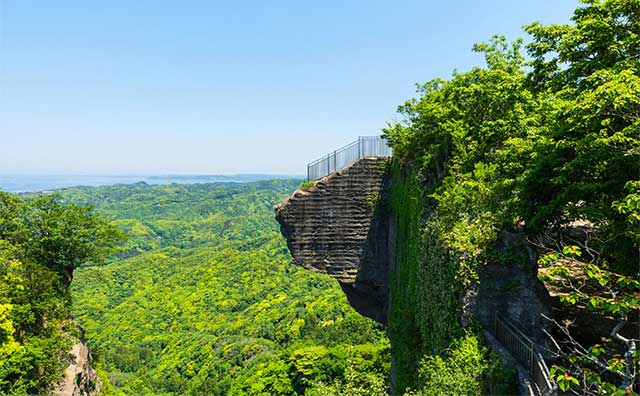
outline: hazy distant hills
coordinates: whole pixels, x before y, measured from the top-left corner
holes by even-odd
[[[220,182],[243,183],[277,179],[302,179],[306,176],[296,175],[245,174],[235,175],[0,175],[0,190],[14,193],[23,192],[35,192],[80,186],[99,186],[119,184],[132,184],[141,182],[153,185],[176,184],[211,183]]]

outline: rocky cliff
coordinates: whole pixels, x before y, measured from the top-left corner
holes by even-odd
[[[522,235],[502,232],[491,254],[496,259],[478,270],[478,278],[458,293],[460,286],[456,280],[456,259],[441,251],[429,251],[430,245],[422,242],[422,213],[432,213],[429,209],[410,211],[405,208],[420,206],[423,197],[407,195],[399,199],[397,186],[405,182],[398,175],[392,176],[384,170],[384,158],[365,158],[342,170],[317,181],[313,186],[296,192],[274,209],[295,264],[310,270],[327,274],[338,280],[350,303],[358,312],[390,327],[392,351],[392,388],[396,387],[394,370],[409,371],[403,375],[415,376],[415,356],[404,356],[405,363],[399,364],[394,352],[403,351],[419,354],[417,349],[426,347],[423,338],[436,337],[433,326],[440,329],[439,337],[445,337],[456,325],[443,325],[437,322],[452,321],[466,327],[478,322],[488,335],[493,331],[496,314],[522,329],[537,343],[544,344],[545,336],[542,329],[549,326],[541,314],[550,315],[548,293],[537,277],[537,257]],[[416,330],[399,336],[397,327]],[[399,312],[408,325],[397,324]],[[405,377],[398,389],[404,389],[408,382]],[[448,295],[456,297],[454,302],[446,303]]]
[[[92,357],[88,345],[84,342],[79,342],[74,344],[68,355],[69,364],[65,371],[63,382],[58,385],[54,392],[55,396],[91,396],[99,394],[102,387],[102,384],[91,365]]]
[[[384,158],[364,158],[351,166],[321,179],[305,190],[298,190],[289,198],[275,208],[276,216],[293,258],[292,262],[307,269],[327,274],[337,279],[353,307],[360,313],[381,323],[386,323],[389,291],[389,263],[392,247],[389,241],[390,218],[384,211],[385,188],[389,180],[382,170]]]
[[[275,208],[276,216],[293,258],[291,262],[310,270],[327,274],[338,280],[353,307],[362,314],[383,323],[387,322],[388,315],[390,270],[398,270],[395,264],[397,249],[402,249],[402,241],[396,241],[394,212],[388,201],[390,178],[383,170],[384,158],[364,158],[344,169],[321,179],[305,190],[299,190]],[[539,313],[550,315],[548,294],[537,278],[536,255],[521,235],[503,232],[498,239],[495,250],[502,259],[481,269],[479,273],[479,281],[469,287],[464,297],[462,322],[466,324],[477,319],[486,329],[491,327],[497,311],[522,328],[531,329],[533,337],[541,341],[544,337],[540,329],[546,326]]]
[[[538,279],[537,256],[535,252],[528,244],[524,235],[508,232],[501,232],[494,249],[496,259],[485,266],[478,271],[478,281],[473,283],[467,288],[463,301],[463,325],[476,320],[486,329],[491,331],[494,327],[496,314],[505,318],[527,333],[528,337],[541,346],[548,340],[543,330],[549,330],[551,323],[542,316],[552,317],[551,300],[545,287]]]

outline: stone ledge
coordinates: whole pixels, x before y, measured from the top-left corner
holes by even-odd
[[[388,300],[389,244],[388,231],[390,222],[388,214],[383,213],[387,180],[381,168],[386,158],[371,157],[360,160],[348,167],[321,179],[305,191],[298,190],[283,202],[275,207],[276,216],[293,258],[292,262],[309,270],[330,275],[339,281],[351,304],[357,311],[382,323],[386,323]]]

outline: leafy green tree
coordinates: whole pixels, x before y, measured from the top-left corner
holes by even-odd
[[[416,163],[430,181],[438,181],[452,174],[472,171],[477,162],[494,160],[492,154],[507,138],[524,136],[530,125],[536,121],[536,117],[529,115],[535,105],[532,101],[530,93],[524,88],[525,75],[522,69],[524,59],[520,52],[521,41],[509,45],[504,37],[496,36],[488,43],[476,45],[474,51],[484,53],[488,68],[477,67],[466,73],[455,72],[451,80],[434,79],[418,87],[419,98],[408,101],[397,110],[406,118],[404,122],[389,126],[384,132],[398,156]]]
[[[101,216],[96,216],[92,207],[79,205],[72,203],[63,203],[60,196],[54,195],[41,195],[27,201],[20,215],[18,231],[8,236],[24,248],[24,254],[32,260],[41,264],[63,275],[67,286],[71,283],[73,276],[73,270],[84,264],[96,264],[104,261],[106,257],[117,250],[117,246],[124,238],[124,234],[115,226]]]
[[[492,355],[488,347],[482,345],[477,336],[470,333],[453,343],[444,356],[435,355],[426,357],[420,364],[420,371],[421,387],[415,392],[415,396],[436,396],[444,394],[455,396],[465,396],[493,394],[517,394],[517,385],[513,381],[497,381],[500,388],[490,389],[490,384],[486,381],[487,377],[499,378],[503,377],[514,378],[513,373],[497,357]]]
[[[311,396],[384,396],[388,395],[388,391],[384,376],[374,372],[363,372],[359,370],[350,362],[348,362],[344,379],[339,379],[331,383],[320,381],[313,383],[310,389],[304,395]]]
[[[405,120],[383,130],[391,144],[398,159],[412,165],[424,183],[427,204],[437,210],[437,219],[433,216],[432,226],[452,250],[467,262],[462,267],[468,276],[472,276],[480,254],[495,238],[499,229],[513,228],[517,199],[517,182],[526,168],[526,161],[521,161],[529,156],[536,134],[540,133],[544,118],[540,113],[538,100],[528,89],[520,40],[509,44],[504,37],[495,36],[489,42],[475,45],[473,50],[485,54],[486,68],[476,67],[465,73],[455,72],[450,80],[435,79],[419,87],[419,97],[408,101],[398,108]]]
[[[612,258],[611,264],[627,274],[638,273],[638,250],[640,243],[628,220],[630,214],[619,210],[619,202],[632,202],[640,175],[640,14],[640,2],[636,0],[585,0],[583,7],[577,8],[572,19],[573,25],[543,25],[538,22],[525,27],[534,40],[527,46],[533,59],[529,78],[532,88],[545,104],[549,128],[533,150],[536,156],[524,179],[521,198],[522,216],[527,220],[527,227],[538,231],[544,226],[561,224],[584,218],[601,228],[600,249]]]
[[[561,335],[560,341],[552,339],[556,361],[551,370],[551,375],[563,392],[579,395],[613,395],[636,394],[632,390],[638,386],[638,364],[640,357],[637,348],[640,339],[628,338],[620,334],[621,330],[630,320],[633,312],[640,312],[640,299],[638,295],[640,288],[640,281],[632,278],[604,270],[594,263],[582,263],[578,270],[572,269],[570,264],[583,259],[581,247],[566,245],[559,251],[552,251],[540,258],[539,265],[548,268],[544,274],[539,276],[544,280],[558,280],[566,292],[561,298],[561,302],[569,306],[581,305],[603,316],[615,317],[617,321],[612,328],[608,339],[603,338],[599,344],[583,345],[573,337],[567,325],[550,318]],[[606,351],[622,351],[621,356],[613,356]]]
[[[90,208],[64,204],[55,196],[40,197],[24,200],[0,191],[0,392],[14,395],[33,394],[43,394],[58,381],[67,362],[66,356],[72,340],[79,337],[77,325],[71,318],[68,287],[73,269],[86,261],[98,262],[105,259],[106,254],[112,252],[120,234],[117,229],[101,217],[95,215]]]

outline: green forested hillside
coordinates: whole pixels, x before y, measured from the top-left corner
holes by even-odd
[[[330,383],[345,376],[345,371],[358,382],[377,381],[388,372],[389,356],[383,332],[371,321],[360,316],[351,309],[336,282],[328,277],[313,274],[291,265],[285,243],[278,231],[272,207],[298,186],[299,181],[270,181],[247,184],[219,184],[152,186],[141,184],[62,190],[64,198],[78,203],[96,205],[96,210],[113,220],[131,235],[122,253],[105,266],[94,266],[76,270],[72,288],[74,313],[84,329],[100,373],[106,383],[105,394],[214,395],[301,395],[318,382]]]
[[[79,329],[70,312],[70,298],[68,286],[75,268],[82,263],[102,263],[121,239],[117,228],[93,212],[90,207],[71,204],[63,204],[58,196],[40,196],[23,199],[0,191],[0,395],[44,395],[63,382],[63,372],[69,363],[68,352],[73,344],[79,343]]]

